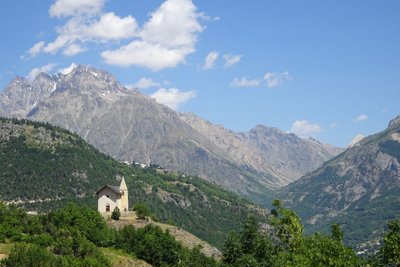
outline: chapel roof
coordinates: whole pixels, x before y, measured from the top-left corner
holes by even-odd
[[[120,187],[118,186],[108,185],[103,186],[100,190],[99,190],[95,193],[98,194],[103,190],[103,189],[108,188],[110,189],[117,194],[121,194],[120,189]]]

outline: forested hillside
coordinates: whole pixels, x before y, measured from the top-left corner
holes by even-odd
[[[68,202],[85,203],[93,207],[97,205],[95,193],[100,187],[106,184],[118,184],[117,176],[124,176],[129,189],[130,204],[145,203],[158,220],[175,224],[211,243],[220,247],[227,231],[239,229],[240,225],[249,214],[265,216],[265,210],[258,208],[247,201],[210,183],[199,178],[171,172],[166,174],[157,172],[155,168],[142,168],[138,166],[121,163],[101,153],[74,134],[60,128],[45,124],[23,120],[0,119],[0,200],[10,203],[15,203],[33,211],[46,212],[62,206]]]

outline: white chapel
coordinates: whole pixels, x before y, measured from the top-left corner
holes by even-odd
[[[121,181],[119,186],[105,185],[96,193],[98,201],[98,211],[101,213],[110,212],[114,211],[115,207],[118,207],[121,213],[127,213],[129,209],[128,200],[128,189],[124,177],[122,177]]]

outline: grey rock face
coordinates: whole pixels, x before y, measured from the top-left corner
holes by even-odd
[[[343,149],[320,143],[320,142],[314,139],[303,139],[291,133],[285,133],[276,128],[266,127],[262,125],[259,125],[245,133],[239,133],[238,135],[252,150],[256,151],[282,175],[288,178],[287,184],[299,178],[309,172],[321,166],[326,161],[337,155],[343,151]]]
[[[11,114],[15,117],[22,118],[33,108],[41,101],[49,97],[52,92],[56,89],[57,77],[53,77],[43,73],[41,73],[31,83],[25,79],[20,77],[13,79],[0,95],[0,105],[3,115]]]
[[[319,167],[327,160],[343,151],[342,149],[323,144],[313,139],[304,140],[293,134],[285,133],[278,129],[259,125],[247,132],[241,133],[236,133],[218,125],[214,125],[191,113],[180,114],[180,118],[186,122],[199,132],[206,136],[217,146],[224,151],[228,158],[240,165],[252,168],[267,176],[272,176],[277,178],[274,185],[268,185],[273,188],[286,185],[310,171],[314,170]],[[267,183],[272,181],[270,179],[264,182]]]
[[[390,127],[400,124],[400,116],[397,116],[397,117],[393,119],[389,122],[389,126],[387,127]]]

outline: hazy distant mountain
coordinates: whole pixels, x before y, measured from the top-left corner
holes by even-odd
[[[298,180],[286,187],[280,197],[285,199],[294,209],[298,211],[308,224],[318,229],[330,222],[336,221],[344,224],[352,239],[367,239],[383,230],[386,221],[400,216],[400,166],[400,120],[398,116],[396,120],[392,120],[388,128],[382,132],[365,138],[358,142],[356,146],[350,147],[343,153],[326,163],[322,167]]]
[[[257,127],[248,133],[237,134],[210,124],[208,130],[203,130],[174,111],[137,91],[126,89],[110,74],[104,71],[85,66],[78,66],[69,73],[50,76],[46,74],[39,74],[34,81],[30,82],[22,78],[15,78],[0,95],[0,105],[3,115],[48,122],[75,132],[95,147],[117,159],[152,164],[157,164],[166,168],[200,176],[217,183],[233,191],[239,192],[257,200],[264,197],[270,190],[286,184],[319,165],[340,151],[313,140],[303,140],[292,134],[286,134],[276,129]]]
[[[268,127],[261,125],[259,125],[247,132],[238,134],[239,138],[251,149],[257,152],[282,175],[288,178],[290,182],[296,180],[305,174],[319,167],[326,161],[337,155],[343,151],[343,149],[322,143],[312,138],[307,139],[303,139],[291,133],[286,133],[276,128]]]
[[[234,161],[243,166],[248,166],[257,170],[262,173],[271,174],[278,178],[278,182],[275,186],[283,186],[297,179],[308,172],[320,167],[324,162],[343,151],[343,149],[324,144],[312,139],[303,139],[291,133],[286,133],[276,128],[259,125],[247,132],[241,133],[236,133],[226,129],[222,126],[213,124],[191,113],[184,113],[179,116],[198,131],[209,138],[213,143],[225,152]]]

